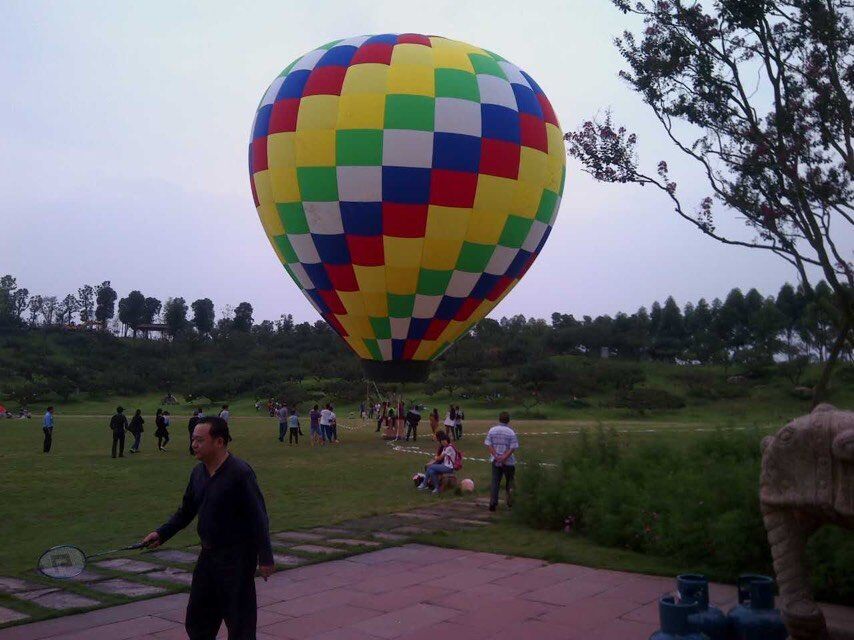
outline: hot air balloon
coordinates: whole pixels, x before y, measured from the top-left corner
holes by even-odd
[[[368,378],[409,381],[426,377],[430,362],[494,308],[525,274],[546,242],[557,215],[565,178],[565,152],[561,130],[550,102],[532,77],[495,53],[452,39],[408,33],[354,37],[329,43],[296,59],[271,83],[261,99],[250,136],[249,165],[252,193],[264,230],[285,269],[318,312],[363,361]]]

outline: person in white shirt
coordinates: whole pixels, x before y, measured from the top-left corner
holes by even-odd
[[[320,426],[324,442],[333,442],[332,421],[335,417],[331,404],[327,404],[320,413]]]
[[[226,404],[222,406],[222,409],[219,414],[219,417],[226,421],[228,424],[230,418],[229,405]]]
[[[439,494],[440,476],[444,474],[453,473],[455,464],[457,459],[457,453],[456,449],[450,442],[448,435],[443,431],[437,432],[437,439],[441,445],[441,449],[431,463],[426,467],[424,481],[416,488],[423,490],[428,488],[428,484],[432,484],[434,488],[432,494]]]
[[[443,423],[445,428],[444,430],[449,437],[449,439],[453,439],[455,432],[455,426],[456,418],[455,409],[453,405],[449,405],[449,409],[447,413]]]
[[[491,427],[483,443],[489,448],[492,470],[492,477],[489,510],[496,511],[502,475],[506,478],[505,484],[506,488],[506,500],[508,508],[512,508],[512,503],[515,480],[515,467],[516,461],[514,453],[520,446],[515,431],[509,426],[510,418],[509,413],[505,411],[499,414],[499,424]]]

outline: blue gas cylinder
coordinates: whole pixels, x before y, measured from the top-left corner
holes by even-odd
[[[677,602],[675,596],[664,596],[659,599],[660,630],[652,634],[648,640],[705,640],[706,636],[696,630],[691,623],[690,616],[698,612],[698,604],[693,601],[681,601]]]
[[[753,574],[744,574],[738,577],[737,583],[739,604],[731,609],[727,617],[729,624],[731,636],[734,640],[787,640],[788,634],[779,611],[774,608],[774,599],[775,583],[771,577]]]
[[[677,590],[682,601],[694,601],[698,606],[697,612],[691,615],[690,620],[696,630],[705,634],[711,640],[726,640],[728,625],[725,614],[718,608],[709,606],[709,591],[708,580],[704,575],[696,574],[682,574],[677,576]]]

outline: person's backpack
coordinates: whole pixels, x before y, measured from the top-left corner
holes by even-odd
[[[455,445],[451,444],[449,445],[453,448],[455,452],[454,466],[453,468],[455,472],[461,469],[463,465],[463,454]]]

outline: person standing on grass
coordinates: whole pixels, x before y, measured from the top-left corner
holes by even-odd
[[[155,548],[166,542],[198,516],[197,529],[202,548],[193,573],[185,620],[185,627],[188,637],[195,640],[215,640],[223,620],[228,630],[228,638],[234,640],[255,639],[257,629],[257,602],[254,578],[256,566],[265,581],[275,571],[266,506],[254,472],[246,462],[229,453],[228,446],[230,439],[228,424],[222,418],[210,417],[200,421],[194,430],[193,445],[196,458],[201,462],[192,471],[180,507],[166,523],[143,538],[142,542],[149,548]]]
[[[274,414],[278,421],[279,425],[279,442],[283,442],[287,428],[288,412],[287,406],[283,404],[275,409]]]
[[[514,453],[519,447],[518,439],[514,430],[509,425],[511,416],[505,411],[499,414],[499,424],[490,428],[485,439],[484,443],[489,449],[492,469],[491,488],[489,511],[495,511],[498,503],[498,497],[502,475],[505,479],[506,501],[508,508],[512,508],[515,479],[515,467],[516,461]]]
[[[125,432],[128,427],[128,421],[123,412],[123,406],[118,406],[115,413],[111,418],[109,426],[112,432],[112,447],[111,451],[113,459],[117,457],[117,447],[118,449],[118,457],[124,457],[125,436]]]
[[[409,441],[411,434],[413,441],[417,441],[417,428],[421,419],[421,415],[417,404],[413,403],[406,415],[406,420],[407,426],[405,440]]]
[[[309,413],[311,446],[322,444],[322,436],[320,423],[321,413],[317,404],[315,404],[313,408]]]
[[[43,430],[44,434],[43,449],[43,453],[49,453],[52,445],[52,435],[54,427],[54,418],[53,414],[54,410],[54,406],[49,406],[46,411],[43,418]]]
[[[340,443],[339,442],[337,432],[337,416],[334,412],[334,408],[331,404],[327,404],[328,407],[331,413],[329,417],[329,428],[331,435],[331,441],[336,444]]]
[[[294,444],[298,445],[299,431],[300,427],[297,410],[293,409],[288,419],[288,423],[289,437],[288,444]]]
[[[386,404],[384,401],[380,407],[378,402],[376,413],[377,425],[376,432],[380,432],[385,418],[386,408]]]
[[[192,415],[188,422],[189,440],[189,451],[190,455],[195,455],[192,447],[192,442],[193,434],[195,427],[198,423],[200,419],[199,416],[199,409],[194,410]]]
[[[454,428],[455,432],[455,440],[458,440],[462,438],[463,428],[463,423],[464,415],[459,405],[456,405],[455,408]]]
[[[155,431],[155,436],[157,437],[158,447],[158,451],[162,452],[165,451],[165,444],[168,443],[168,432],[166,428],[166,424],[162,409],[158,408],[156,412],[155,421],[156,430]]]
[[[144,430],[143,426],[144,420],[141,415],[141,410],[137,408],[130,422],[128,429],[134,437],[134,442],[129,451],[131,453],[138,453],[141,443],[141,437]]]
[[[449,409],[443,422],[444,430],[451,440],[453,438],[455,427],[455,409],[453,405],[449,405]]]
[[[332,434],[331,429],[331,417],[333,413],[331,409],[331,405],[327,404],[320,412],[320,418],[319,422],[324,444],[331,443]]]
[[[228,424],[230,417],[229,404],[224,404],[218,416]]]
[[[434,407],[432,411],[429,416],[429,424],[433,438],[435,439],[438,431],[439,431],[439,417],[438,410]]]

